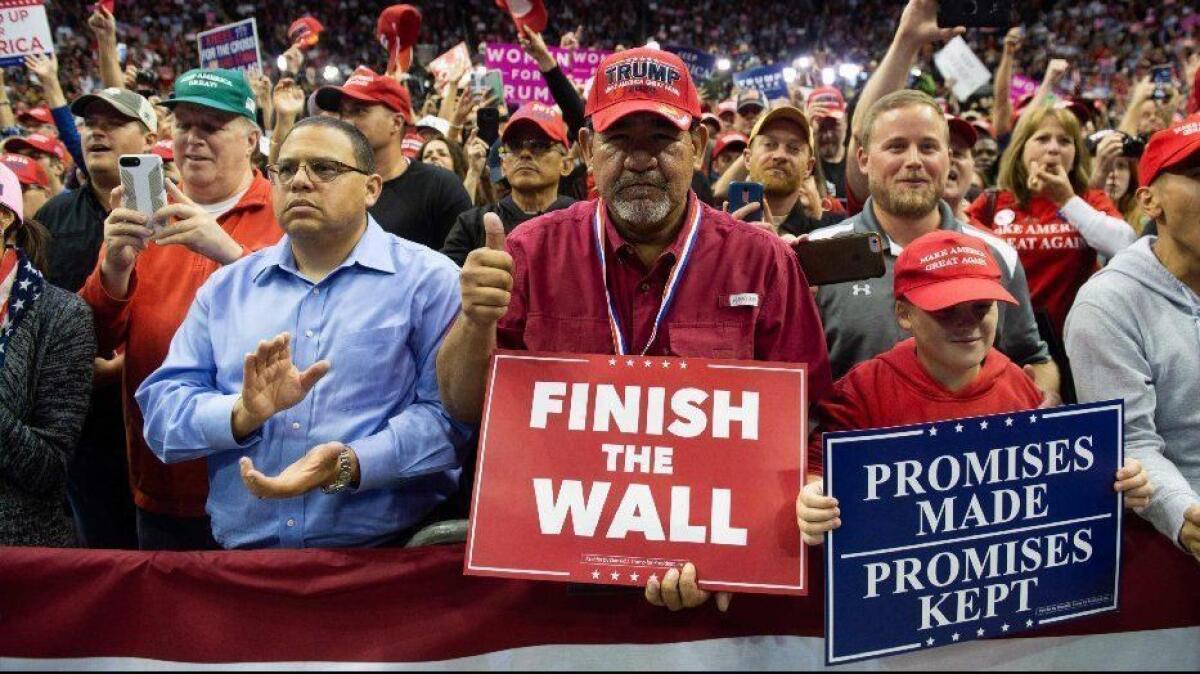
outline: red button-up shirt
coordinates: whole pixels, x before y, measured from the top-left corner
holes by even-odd
[[[648,354],[806,363],[809,370],[809,402],[818,401],[832,384],[825,339],[817,308],[795,253],[777,237],[692,199],[691,209],[701,208],[699,229],[690,260],[677,287],[674,299]],[[509,309],[497,327],[500,348],[558,352],[611,354],[615,352],[606,306],[606,294],[592,225],[598,202],[589,200],[529,221],[516,228],[507,238],[507,248],[514,260],[514,285]],[[630,353],[640,354],[649,340],[671,269],[678,261],[684,245],[682,233],[648,268],[605,216],[604,221],[608,285]]]

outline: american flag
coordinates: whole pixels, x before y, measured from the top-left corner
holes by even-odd
[[[25,255],[16,249],[9,248],[0,259],[0,366],[2,366],[7,352],[8,342],[15,329],[25,314],[40,297],[43,289],[44,280],[41,274],[32,264]]]

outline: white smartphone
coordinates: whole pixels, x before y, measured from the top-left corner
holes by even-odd
[[[124,192],[122,207],[140,212],[150,218],[167,203],[162,157],[152,154],[120,155],[119,162],[119,173]]]

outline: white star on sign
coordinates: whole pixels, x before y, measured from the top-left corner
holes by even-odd
[[[1036,422],[1038,418],[1036,414],[1032,414],[1029,419],[1030,423],[1036,423]]]
[[[932,646],[935,642],[935,638],[931,637],[926,641],[927,646]]]
[[[668,361],[663,361],[662,363],[662,367],[665,368],[669,368],[670,366],[670,362]]]
[[[609,361],[609,365],[611,366],[615,366],[617,363],[616,359],[610,359]]]
[[[633,582],[638,582],[639,576],[640,575],[636,573],[632,573],[631,575],[630,573],[630,580]]]
[[[626,365],[629,367],[633,367],[634,363],[635,362],[631,359],[630,359],[626,361]]]
[[[21,290],[23,291],[28,289],[31,284],[31,283],[28,279],[21,281],[19,285]]]
[[[957,433],[961,433],[962,432],[964,427],[961,423],[957,424],[956,423],[955,429]]]
[[[981,430],[986,430],[988,427],[988,422],[986,421],[982,421],[980,425]]]
[[[600,576],[600,572],[598,570],[594,570],[591,575],[592,575],[592,578],[598,580]]]
[[[956,632],[952,634],[952,641],[957,642],[960,640],[960,633]]]
[[[1027,619],[1026,623],[1026,627],[1028,628],[1033,626],[1033,622],[1032,619]]]
[[[620,573],[615,571],[610,574],[611,580],[616,581],[620,579]]]
[[[652,361],[648,360],[643,361],[644,367],[648,368],[652,366]]]
[[[1005,423],[1006,427],[1010,427],[1013,425],[1014,421],[1011,417],[1005,419]]]
[[[682,362],[681,364],[680,362],[680,369],[687,369],[687,364],[686,362]]]
[[[1010,626],[1009,624],[1005,623],[1002,626],[1002,630],[1003,632],[1007,632],[1009,630]]]
[[[983,637],[984,633],[984,629],[980,627],[977,631],[977,637]]]

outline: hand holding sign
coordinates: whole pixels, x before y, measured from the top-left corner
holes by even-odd
[[[686,608],[696,608],[707,602],[712,593],[699,588],[695,566],[689,562],[680,569],[672,568],[665,573],[661,582],[653,574],[645,587],[645,596],[647,601],[656,606],[664,606],[673,612]],[[718,592],[716,602],[719,611],[724,612],[728,610],[732,595],[728,592]]]
[[[234,436],[239,439],[248,436],[277,413],[288,409],[302,401],[316,384],[329,372],[331,366],[328,360],[318,361],[302,372],[293,364],[290,349],[290,334],[283,333],[270,340],[260,341],[255,353],[246,355],[244,360],[243,389],[232,413]]]
[[[490,329],[503,317],[507,310],[511,295],[513,263],[512,257],[505,251],[505,230],[499,216],[493,213],[486,213],[483,218],[486,246],[471,252],[466,259],[461,276],[462,308],[464,317],[479,327]]]
[[[798,525],[804,541],[807,545],[821,545],[824,541],[824,534],[841,526],[840,512],[837,499],[824,496],[824,481],[820,478],[806,484],[797,498],[796,508]]]

